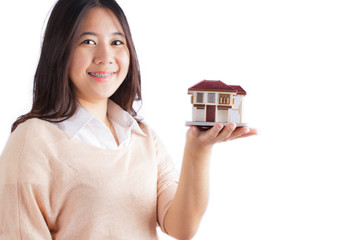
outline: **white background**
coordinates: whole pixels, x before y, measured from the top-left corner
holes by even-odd
[[[141,66],[143,85],[143,103],[141,114],[157,132],[165,143],[176,164],[180,170],[186,129],[183,123],[191,118],[190,98],[187,94],[187,88],[204,79],[221,80],[228,84],[239,84],[248,92],[244,104],[244,118],[247,123],[261,132],[258,136],[217,145],[213,152],[211,170],[211,191],[209,205],[195,239],[235,239],[252,240],[275,239],[315,239],[360,239],[360,154],[359,150],[360,120],[359,106],[360,54],[360,9],[358,1],[342,0],[304,0],[300,1],[188,0],[177,1],[161,0],[120,0],[120,4],[127,14]],[[53,2],[48,0],[36,1],[20,0],[16,1],[1,1],[0,28],[0,72],[1,76],[0,99],[0,152],[6,143],[11,125],[19,115],[29,111],[32,98],[31,94],[33,77],[38,60],[44,23]],[[159,239],[171,239],[161,234]]]

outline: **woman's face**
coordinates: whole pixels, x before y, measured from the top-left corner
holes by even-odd
[[[79,34],[75,44],[74,52],[70,61],[69,76],[75,87],[77,96],[80,103],[84,102],[90,102],[94,103],[98,101],[107,100],[118,88],[124,80],[127,74],[129,66],[130,58],[129,52],[125,38],[124,32],[117,18],[110,10],[96,7],[88,11],[80,28]]]

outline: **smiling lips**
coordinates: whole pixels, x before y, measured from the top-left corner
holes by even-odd
[[[105,82],[109,80],[113,77],[115,73],[113,72],[89,72],[88,74],[93,78],[98,81],[101,82]]]

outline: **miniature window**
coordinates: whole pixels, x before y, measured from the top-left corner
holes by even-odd
[[[203,103],[203,93],[197,93],[197,103]]]
[[[219,94],[219,104],[230,104],[230,94]]]
[[[208,93],[208,102],[211,103],[215,103],[215,93]]]

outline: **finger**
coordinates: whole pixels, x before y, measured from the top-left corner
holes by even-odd
[[[230,138],[236,128],[236,124],[234,123],[230,123],[226,125],[222,131],[221,131],[216,140],[219,142],[224,141],[225,141]]]
[[[199,127],[194,126],[190,126],[190,129],[189,130],[193,136],[198,137],[199,136],[201,131],[199,131],[201,130],[197,128]]]
[[[250,129],[247,127],[239,127],[241,128],[237,128],[229,138],[229,140],[237,139],[238,138],[242,137],[250,132]]]
[[[258,135],[256,134],[258,133],[256,129],[252,128],[248,128],[248,130],[243,133],[242,136],[242,137],[246,137],[254,135]]]
[[[208,142],[213,142],[215,138],[216,139],[220,132],[224,127],[222,124],[217,123],[216,125],[215,125],[209,130],[203,133],[202,138],[202,140]]]
[[[257,130],[253,128],[242,127],[240,128],[239,128],[235,130],[233,135],[231,136],[229,140],[233,140],[235,139],[247,137],[255,135],[257,135]]]

